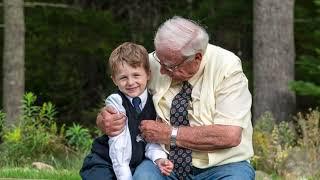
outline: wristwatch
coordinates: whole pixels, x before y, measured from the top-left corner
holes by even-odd
[[[178,132],[178,127],[173,126],[172,129],[170,139],[170,146],[176,146],[176,139]]]

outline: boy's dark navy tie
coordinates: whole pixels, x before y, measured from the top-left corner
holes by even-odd
[[[134,109],[135,109],[137,113],[141,113],[140,105],[141,103],[141,99],[139,97],[135,97],[132,99],[132,103],[134,107]]]

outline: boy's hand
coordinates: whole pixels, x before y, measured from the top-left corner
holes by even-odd
[[[160,170],[163,175],[168,176],[170,175],[172,171],[174,166],[172,162],[170,160],[161,158],[162,159],[158,159],[155,161],[158,166]]]

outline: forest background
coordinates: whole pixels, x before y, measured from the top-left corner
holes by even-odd
[[[293,14],[292,26],[288,29],[275,28],[277,35],[289,34],[292,27],[292,43],[285,47],[293,47],[293,53],[286,53],[292,58],[279,58],[277,53],[268,54],[264,62],[259,64],[259,40],[269,36],[255,33],[259,24],[259,3],[252,0],[240,0],[236,1],[228,0],[190,0],[162,1],[150,0],[146,1],[112,0],[42,0],[40,1],[25,1],[24,7],[25,33],[24,79],[19,79],[24,82],[23,92],[32,92],[24,96],[22,106],[25,111],[20,119],[6,119],[4,109],[2,125],[13,124],[30,121],[26,126],[40,127],[31,124],[37,122],[51,133],[64,138],[61,142],[74,151],[84,148],[82,152],[88,150],[88,143],[80,144],[81,138],[91,139],[99,134],[95,127],[95,120],[98,110],[104,106],[104,98],[115,89],[106,66],[109,55],[114,48],[124,41],[131,41],[144,45],[149,52],[153,52],[153,37],[158,26],[165,20],[175,15],[181,16],[192,19],[204,26],[210,35],[210,43],[220,46],[233,52],[241,58],[244,70],[249,80],[250,89],[254,98],[253,108],[254,116],[253,123],[258,124],[259,119],[272,121],[269,125],[269,132],[273,132],[280,127],[284,129],[294,123],[294,139],[287,144],[281,144],[280,153],[273,158],[280,158],[268,167],[263,167],[258,163],[254,165],[268,172],[279,174],[284,173],[275,169],[288,158],[282,154],[289,152],[291,147],[299,146],[299,140],[304,138],[302,128],[298,125],[301,119],[307,119],[315,114],[315,120],[318,125],[315,133],[319,133],[319,112],[317,108],[320,102],[320,0],[272,1],[275,8],[284,8],[285,10],[277,15],[281,21],[281,15]],[[1,128],[2,148],[8,148],[14,135],[19,134],[16,130]],[[5,82],[0,84],[1,102],[10,97],[10,92],[15,90],[4,91]],[[4,18],[0,18],[0,42],[0,46],[4,45]],[[262,22],[265,31],[274,32],[274,24]],[[255,103],[256,99],[263,101],[263,97],[267,97],[267,104]],[[7,69],[3,68],[0,72],[0,78],[3,79]],[[285,20],[279,27],[291,26]],[[20,163],[22,159],[11,159],[12,162]],[[292,66],[293,72],[289,75],[285,73],[287,68],[289,73]],[[285,92],[273,91],[285,87]],[[279,43],[275,41],[270,45],[277,47]],[[10,71],[15,71],[18,66],[12,66]],[[272,142],[262,142],[268,145],[273,146]],[[4,59],[1,59],[2,66],[5,68]],[[291,6],[282,5],[291,1]],[[289,129],[284,136],[291,135]],[[1,47],[0,51],[2,55],[5,48]],[[319,156],[314,155],[314,160],[318,160]],[[256,126],[262,131],[267,129]],[[287,125],[280,125],[283,120]],[[45,118],[48,124],[42,123]],[[271,154],[263,149],[263,153]],[[316,138],[314,143],[320,143]],[[299,117],[298,112],[303,112]],[[290,76],[282,79],[282,76]],[[261,148],[256,145],[256,149]]]

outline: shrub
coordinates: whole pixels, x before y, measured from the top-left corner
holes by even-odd
[[[299,128],[299,134],[300,136],[298,142],[299,146],[306,151],[306,152],[309,156],[311,162],[308,162],[312,165],[313,164],[320,167],[319,161],[320,161],[320,131],[320,113],[318,109],[315,110],[309,109],[309,113],[307,114],[298,113],[297,117],[294,119],[298,122]]]
[[[2,157],[6,157],[7,160],[0,162],[0,164],[6,164],[10,163],[14,165],[19,163],[19,165],[24,164],[30,163],[31,160],[48,160],[52,156],[60,157],[64,157],[70,153],[70,149],[65,145],[64,130],[64,126],[58,128],[54,117],[56,113],[54,105],[50,102],[44,103],[40,106],[35,105],[37,97],[32,93],[26,93],[23,98],[23,116],[18,125],[9,129],[4,129],[3,142],[0,146],[0,154]]]
[[[278,125],[270,112],[267,112],[258,119],[256,125],[255,123],[253,138],[253,143],[255,154],[252,160],[253,164],[255,168],[261,170],[271,173],[275,172],[280,174],[281,168],[289,153],[293,146],[294,146],[296,137],[293,129],[290,127],[288,122],[281,121]]]
[[[254,127],[253,142],[255,154],[252,160],[255,169],[288,177],[294,173],[295,176],[310,177],[315,176],[317,177],[320,172],[319,170],[320,166],[320,121],[320,113],[318,109],[314,110],[310,109],[308,113],[298,113],[291,123],[283,121],[278,124],[277,125],[271,113],[265,113],[257,122]]]
[[[68,141],[68,144],[75,148],[77,150],[82,150],[86,151],[87,150],[91,147],[92,141],[91,136],[88,129],[82,127],[81,125],[73,123],[73,126],[68,128],[66,132],[66,137]]]

